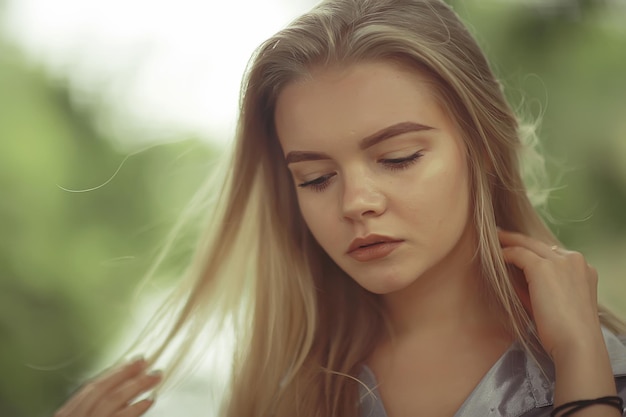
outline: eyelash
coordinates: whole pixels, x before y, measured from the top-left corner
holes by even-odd
[[[299,184],[298,183],[298,187],[305,188],[309,188],[313,190],[318,192],[323,191],[329,184],[329,180],[336,174],[332,174],[327,174],[306,182]]]
[[[423,155],[421,151],[419,151],[407,157],[387,159],[382,159],[377,162],[379,162],[392,171],[399,171],[407,168],[416,162]],[[327,174],[306,182],[297,185],[298,187],[305,188],[309,188],[314,191],[321,192],[329,185],[329,181],[336,173],[331,174]]]
[[[393,171],[401,170],[407,168],[416,162],[423,155],[421,151],[419,151],[407,157],[388,159],[384,159],[378,160],[385,166]]]

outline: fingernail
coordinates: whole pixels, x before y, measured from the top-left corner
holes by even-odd
[[[163,376],[163,372],[160,370],[153,370],[147,373],[147,375],[151,377],[157,378],[161,378]]]
[[[146,399],[148,401],[152,403],[156,402],[156,395],[155,393],[151,393]]]
[[[129,361],[130,364],[132,364],[145,361],[145,359],[143,355],[136,355],[132,357],[131,358]]]

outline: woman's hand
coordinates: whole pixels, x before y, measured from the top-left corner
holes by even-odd
[[[161,380],[161,372],[153,372],[147,373],[147,363],[142,358],[121,367],[112,370],[86,384],[60,409],[56,412],[55,417],[136,417],[145,413],[155,401],[150,398],[133,403],[132,402],[136,397],[156,386]]]
[[[518,288],[519,295],[534,320],[539,338],[545,350],[553,359],[574,349],[582,343],[595,343],[603,340],[598,316],[597,299],[597,286],[598,278],[597,271],[587,263],[582,254],[547,244],[538,240],[519,233],[500,231],[499,234],[504,260],[522,270],[526,280],[527,288]]]
[[[597,286],[598,278],[596,270],[588,264],[580,253],[553,246],[522,234],[500,231],[499,235],[504,260],[522,270],[528,288],[517,288],[521,298],[534,320],[540,341],[548,354],[552,357],[555,368],[555,378],[554,407],[576,400],[613,396],[617,393],[610,362],[599,320],[597,304]],[[581,417],[618,415],[617,411],[604,405],[598,405],[576,412]]]

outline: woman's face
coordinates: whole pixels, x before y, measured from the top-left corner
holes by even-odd
[[[441,109],[425,77],[414,70],[384,62],[369,62],[346,67],[316,70],[310,77],[290,84],[279,94],[275,115],[275,125],[288,167],[292,174],[301,213],[312,234],[327,253],[345,272],[366,289],[374,293],[385,294],[404,288],[424,276],[448,273],[452,264],[467,263],[469,259],[459,259],[460,248],[474,247],[469,219],[470,208],[468,171],[462,138],[456,126]]]

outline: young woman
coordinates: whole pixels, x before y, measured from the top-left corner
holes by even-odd
[[[597,274],[580,253],[564,249],[533,209],[520,174],[518,156],[526,139],[479,47],[453,11],[440,0],[327,0],[264,43],[253,58],[242,89],[241,113],[234,159],[211,230],[190,270],[184,305],[164,343],[145,360],[132,362],[90,382],[57,413],[58,417],[134,417],[145,413],[153,400],[132,401],[162,379],[146,372],[173,339],[185,333],[192,340],[209,315],[230,321],[239,335],[232,379],[222,414],[229,417],[462,416],[619,416],[626,391],[626,347],[615,334],[626,334],[626,325],[596,303]]]

